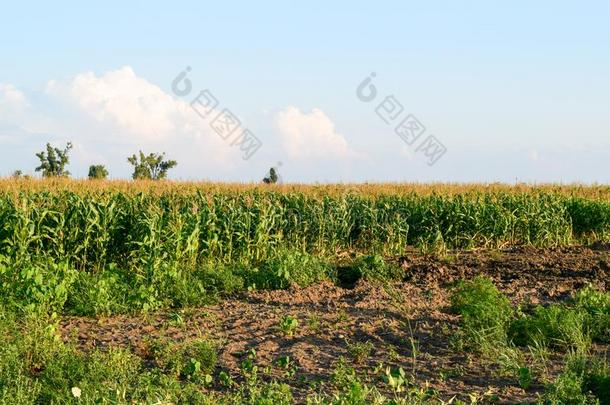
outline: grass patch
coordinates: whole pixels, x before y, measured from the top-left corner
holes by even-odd
[[[587,326],[587,317],[585,313],[576,308],[572,308],[562,305],[552,305],[547,307],[537,306],[531,315],[524,316],[514,321],[511,326],[509,334],[512,341],[519,346],[532,346],[541,344],[544,346],[566,349],[572,349],[582,353],[586,352],[591,342],[591,338]]]
[[[508,299],[496,288],[491,280],[485,277],[480,276],[468,281],[463,281],[458,284],[451,297],[452,310],[461,316],[461,330],[468,346],[475,348],[481,351],[493,350],[499,346],[506,347],[507,337],[507,331],[514,315]]]
[[[542,404],[595,404],[606,405],[610,404],[610,368],[608,364],[604,359],[598,358],[589,358],[585,356],[576,354],[572,354],[568,356],[564,370],[560,376],[553,383],[548,386],[544,395],[540,402]]]
[[[216,367],[218,358],[218,351],[215,345],[204,339],[195,340],[178,344],[173,342],[158,343],[151,349],[156,366],[168,374],[184,380],[190,380],[207,384],[212,383],[212,376]]]

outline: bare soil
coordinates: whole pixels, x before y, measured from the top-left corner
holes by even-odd
[[[540,304],[544,305],[569,299],[572,293],[588,283],[607,291],[610,271],[610,252],[606,245],[542,249],[515,247],[501,250],[454,252],[440,258],[415,253],[396,259],[404,270],[404,281],[385,285],[360,280],[350,289],[327,282],[301,289],[297,287],[281,291],[252,291],[207,307],[143,316],[120,316],[101,318],[65,317],[61,323],[61,332],[65,340],[74,339],[85,351],[97,347],[120,346],[129,348],[147,360],[151,341],[157,339],[185,340],[204,337],[218,341],[221,348],[219,368],[237,377],[246,351],[252,348],[256,350],[259,367],[271,366],[271,374],[291,385],[297,402],[312,392],[312,382],[329,380],[339,358],[343,356],[351,366],[364,373],[369,372],[379,364],[400,367],[416,376],[416,384],[423,387],[427,384],[443,399],[466,398],[468,393],[493,393],[504,403],[534,402],[546,383],[539,377],[528,390],[520,388],[517,380],[489,362],[459,349],[453,343],[460,319],[450,311],[449,295],[456,280],[487,274],[515,305]],[[352,343],[368,341],[374,345],[371,354],[357,363],[349,349]],[[296,316],[300,324],[293,336],[285,336],[279,328],[280,319],[286,315]],[[284,378],[275,361],[288,355],[298,368],[294,378]],[[562,355],[551,357],[547,379],[560,372]]]

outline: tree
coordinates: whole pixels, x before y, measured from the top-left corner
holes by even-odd
[[[41,163],[35,170],[37,171],[42,171],[43,177],[67,177],[71,174],[64,169],[69,163],[69,158],[68,154],[72,147],[72,143],[68,142],[66,146],[63,150],[52,147],[48,142],[46,146],[46,150],[36,154]]]
[[[15,170],[12,175],[13,178],[18,179],[23,177],[23,172],[20,170]]]
[[[147,156],[140,150],[138,158],[135,154],[127,159],[134,167],[133,179],[145,179],[158,180],[166,178],[168,170],[178,165],[175,160],[164,160],[165,156],[165,153],[159,154],[152,153]]]
[[[106,179],[108,175],[108,171],[106,169],[104,165],[91,165],[89,169],[88,177],[90,180],[101,179]]]
[[[269,172],[269,176],[264,178],[263,181],[264,183],[269,184],[273,184],[277,183],[278,179],[278,175],[276,169],[272,167]]]

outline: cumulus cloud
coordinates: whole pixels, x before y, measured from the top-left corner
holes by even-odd
[[[306,113],[293,106],[289,106],[278,113],[275,122],[283,147],[292,158],[347,158],[354,157],[355,153],[350,148],[344,136],[336,132],[335,126],[331,119],[321,110],[315,107],[311,112]]]
[[[90,164],[106,164],[114,177],[128,177],[132,171],[125,158],[141,149],[145,152],[166,152],[168,157],[179,161],[179,166],[171,172],[174,178],[205,178],[259,181],[270,166],[289,157],[295,159],[281,170],[296,179],[296,173],[306,173],[312,179],[330,180],[328,172],[347,177],[351,171],[352,158],[361,157],[352,150],[344,136],[338,133],[332,121],[320,108],[305,112],[295,107],[287,107],[275,115],[263,114],[274,127],[277,136],[270,139],[261,138],[264,147],[251,160],[243,161],[243,151],[236,145],[232,145],[233,138],[223,139],[210,127],[210,121],[201,117],[192,108],[190,103],[200,90],[195,82],[192,94],[181,98],[175,97],[136,73],[130,66],[100,73],[84,72],[67,79],[49,81],[41,91],[26,93],[9,84],[0,85],[0,145],[10,145],[13,152],[0,173],[5,173],[14,167],[32,166],[33,154],[49,142],[60,146],[71,140],[74,145],[70,170],[77,176],[85,176]],[[220,101],[219,109],[231,107],[230,102]]]
[[[5,125],[9,123],[13,124],[18,121],[22,120],[30,105],[24,93],[16,88],[12,84],[0,83],[0,119]]]
[[[28,103],[24,94],[24,93],[17,89],[11,84],[0,83],[0,106],[3,108],[16,108],[23,108],[28,106]]]
[[[146,139],[157,139],[173,135],[190,121],[194,119],[186,103],[175,99],[160,88],[144,79],[137,76],[131,67],[127,66],[98,76],[91,72],[79,74],[67,83],[51,81],[47,84],[46,92],[51,95],[75,105],[85,114],[102,123],[110,123],[134,136]]]

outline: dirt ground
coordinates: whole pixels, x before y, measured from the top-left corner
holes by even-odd
[[[514,304],[545,304],[567,300],[572,292],[589,283],[607,291],[610,268],[610,249],[606,246],[541,249],[518,247],[501,250],[454,252],[440,259],[415,253],[397,259],[404,270],[404,281],[386,285],[361,281],[352,286],[339,286],[327,282],[301,289],[295,288],[283,291],[253,291],[208,307],[138,317],[122,316],[95,319],[91,318],[67,317],[62,320],[61,330],[65,340],[74,339],[85,349],[114,345],[128,347],[145,358],[152,339],[171,339],[177,341],[201,337],[217,340],[221,348],[219,367],[236,377],[246,351],[255,348],[259,366],[273,365],[282,356],[289,356],[297,367],[296,378],[282,379],[283,369],[273,366],[271,373],[291,385],[297,402],[311,391],[312,382],[329,380],[335,364],[342,355],[351,366],[363,372],[373,370],[378,363],[402,368],[416,376],[416,384],[423,387],[427,384],[446,400],[455,395],[464,399],[467,393],[494,393],[504,404],[535,400],[543,388],[543,381],[537,381],[526,391],[520,388],[516,380],[499,372],[496,367],[456,348],[452,343],[459,319],[449,311],[449,297],[451,288],[457,280],[483,274],[489,275]],[[286,315],[296,316],[300,324],[293,336],[285,336],[279,328],[280,319]],[[349,349],[354,342],[372,342],[372,352],[358,363]],[[549,374],[556,374],[561,366],[559,356],[549,364]]]

